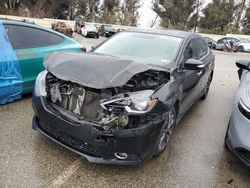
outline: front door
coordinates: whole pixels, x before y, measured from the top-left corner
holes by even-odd
[[[202,78],[204,74],[205,73],[203,69],[190,70],[190,69],[185,68],[185,62],[189,59],[194,59],[199,60],[199,58],[198,47],[194,38],[189,41],[185,48],[183,57],[182,62],[180,66],[180,71],[182,78],[182,89],[183,93],[182,98],[180,102],[180,107],[179,111],[180,115],[181,115],[186,112],[197,99],[200,93],[201,89],[200,89],[202,82]]]

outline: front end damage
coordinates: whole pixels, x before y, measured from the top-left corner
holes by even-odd
[[[159,89],[169,81],[169,75],[167,72],[151,70],[138,73],[131,78],[124,85],[108,88],[92,88],[72,81],[60,79],[51,72],[43,72],[38,77],[35,91],[33,97],[33,105],[35,113],[33,121],[33,128],[39,130],[47,136],[64,146],[86,157],[90,162],[112,164],[137,164],[152,157],[154,153],[155,145],[162,127],[168,120],[168,115],[167,110],[161,101],[152,97]]]

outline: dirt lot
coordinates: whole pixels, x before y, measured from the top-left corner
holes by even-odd
[[[6,105],[0,106],[0,187],[43,187],[47,186],[56,187],[193,187],[191,188],[200,187],[236,187],[245,188],[250,187],[250,169],[243,165],[224,148],[224,137],[231,110],[233,98],[239,82],[237,76],[237,70],[234,63],[236,60],[250,58],[250,54],[234,53],[214,52],[216,56],[216,64],[214,77],[209,95],[206,101],[200,102],[186,115],[175,130],[170,144],[165,152],[159,157],[151,160],[139,166],[110,166],[89,164],[86,160],[56,144],[37,132],[33,131],[31,127],[31,120],[33,114],[31,100],[31,95],[27,95],[22,100]],[[88,48],[101,42],[104,38],[96,39],[86,39],[78,35],[74,37]]]

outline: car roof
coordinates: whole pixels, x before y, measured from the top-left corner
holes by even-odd
[[[226,36],[224,37],[222,37],[218,40],[223,39],[234,39],[238,40],[240,39],[236,37]]]
[[[146,33],[157,34],[171,36],[185,38],[183,39],[188,39],[192,37],[198,37],[202,38],[202,36],[198,34],[190,32],[178,30],[164,29],[141,29],[138,28],[134,29],[130,29],[125,31],[136,32]]]
[[[39,29],[45,30],[49,32],[53,33],[62,37],[66,38],[67,36],[64,35],[49,28],[38,25],[34,23],[28,21],[16,20],[1,18],[0,17],[0,21],[4,24],[17,25],[31,27]]]

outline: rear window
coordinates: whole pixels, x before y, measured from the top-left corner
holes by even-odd
[[[64,41],[64,38],[60,36],[47,31],[31,27],[22,26],[16,25],[7,25],[6,23],[5,28],[7,33],[10,41],[14,49],[22,49],[38,47],[55,45],[60,43]]]

